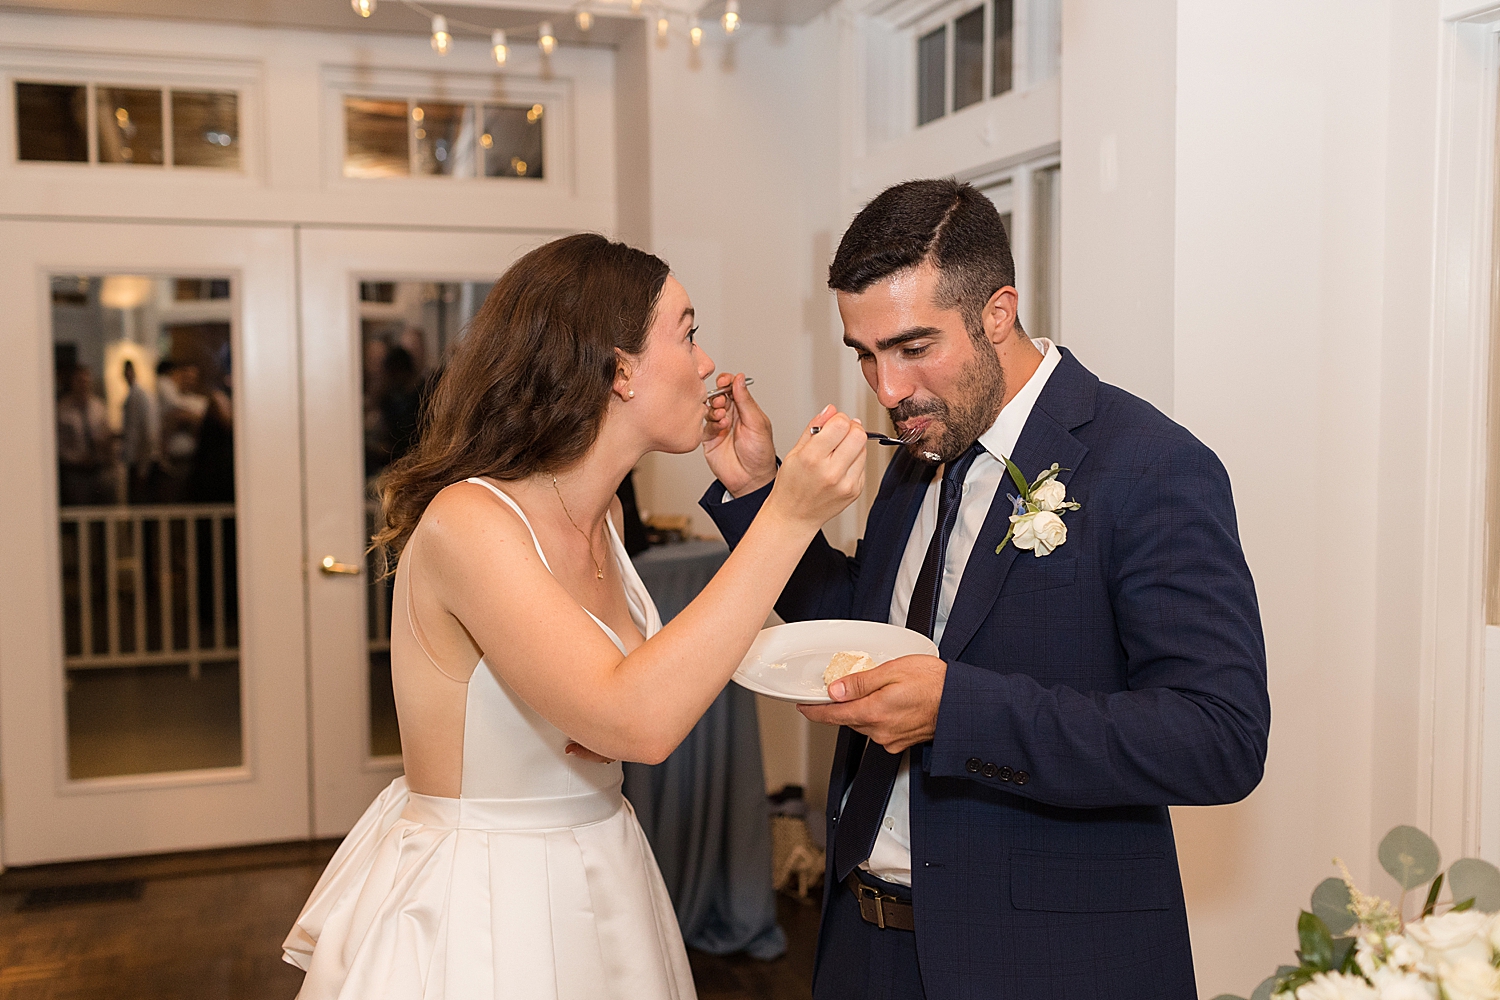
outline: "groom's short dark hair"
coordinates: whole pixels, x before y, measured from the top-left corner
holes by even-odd
[[[990,298],[999,288],[1015,285],[1014,263],[1007,234],[993,202],[971,185],[950,178],[904,182],[885,190],[861,210],[845,233],[829,268],[829,288],[856,294],[892,275],[927,262],[933,265],[941,275],[936,294],[938,307],[959,309],[972,336],[983,337],[982,310]]]

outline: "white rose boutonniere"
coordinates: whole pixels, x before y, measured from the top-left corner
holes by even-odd
[[[1062,471],[1056,462],[1029,484],[1019,469],[1009,458],[1004,458],[1007,470],[1020,491],[1021,496],[1009,495],[1013,505],[1010,529],[995,550],[998,555],[1009,541],[1018,549],[1029,550],[1038,558],[1047,555],[1066,542],[1067,529],[1062,519],[1062,513],[1081,509],[1080,503],[1066,500],[1066,487],[1056,479]]]

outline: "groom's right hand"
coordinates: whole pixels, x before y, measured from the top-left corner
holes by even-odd
[[[739,497],[759,489],[775,479],[777,469],[771,422],[749,393],[743,373],[720,373],[716,380],[716,388],[733,385],[732,393],[710,401],[705,423],[704,452],[710,469],[732,496]]]

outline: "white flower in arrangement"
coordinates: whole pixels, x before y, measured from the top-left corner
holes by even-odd
[[[1439,996],[1436,984],[1414,972],[1397,970],[1390,967],[1382,967],[1374,972],[1370,977],[1380,1000],[1438,1000]]]
[[[1387,964],[1397,969],[1409,971],[1416,970],[1423,961],[1424,955],[1422,946],[1406,936],[1399,934],[1386,935],[1385,943]]]
[[[1046,556],[1067,541],[1067,530],[1061,514],[1081,509],[1081,504],[1066,499],[1066,486],[1057,480],[1063,471],[1056,462],[1029,484],[1019,469],[1009,458],[1004,458],[1005,466],[1021,495],[1010,495],[1013,511],[1010,517],[1010,528],[995,550],[997,555],[1002,552],[1007,542],[1013,542],[1017,549],[1032,551],[1035,557]]]
[[[1041,512],[1052,512],[1058,510],[1066,501],[1066,487],[1054,478],[1043,483],[1032,491],[1031,500]]]
[[[1012,540],[1018,549],[1032,550],[1035,556],[1041,557],[1049,554],[1066,541],[1067,530],[1060,517],[1049,510],[1017,516],[1012,514]]]
[[[1456,965],[1470,960],[1489,964],[1493,950],[1489,938],[1491,919],[1489,914],[1471,909],[1464,911],[1453,911],[1440,915],[1430,916],[1412,923],[1406,928],[1405,936],[1422,947],[1425,961],[1434,968],[1442,963]]]
[[[1297,989],[1295,994],[1296,1000],[1382,1000],[1375,988],[1359,976],[1333,972],[1315,974],[1310,980]]]
[[[1445,963],[1438,967],[1438,978],[1441,985],[1441,994],[1448,1000],[1494,1000],[1500,996],[1500,971],[1487,958],[1483,959],[1465,958],[1453,964]]]

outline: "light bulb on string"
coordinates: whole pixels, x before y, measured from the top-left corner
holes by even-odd
[[[364,18],[370,17],[373,13],[377,5],[377,0],[351,0],[351,5],[354,11],[360,16]]]
[[[550,56],[556,47],[556,38],[550,21],[545,21],[540,24],[538,44],[543,54]]]
[[[658,17],[656,24],[657,37],[661,38],[665,38],[669,32],[670,26],[669,20],[663,12]]]
[[[508,48],[505,30],[497,29],[492,32],[492,54],[497,65],[504,66],[508,58]]]
[[[643,0],[630,0],[630,5],[631,13],[634,14],[639,13],[643,4]]]
[[[594,16],[589,10],[579,10],[576,15],[576,22],[579,29],[586,32],[592,28],[594,21]]]
[[[703,38],[703,31],[697,17],[695,15],[690,22],[690,26],[689,33],[692,45],[696,47],[700,46]]]
[[[442,15],[435,15],[432,20],[431,48],[440,56],[445,56],[450,53],[452,46],[452,36],[448,29],[446,18]]]
[[[741,23],[738,0],[727,0],[725,10],[721,20],[722,25],[726,34],[732,34],[739,29]]]

